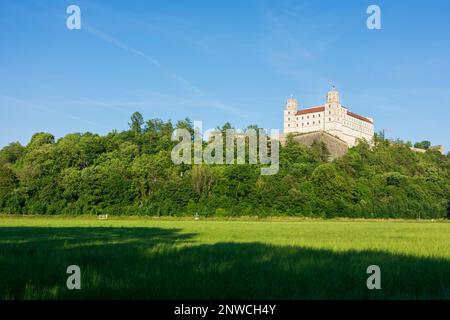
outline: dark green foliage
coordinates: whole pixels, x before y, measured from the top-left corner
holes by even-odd
[[[20,143],[16,142],[12,143],[5,147],[0,151],[0,165],[2,164],[11,163],[15,163],[17,159],[19,159],[22,155],[24,151],[24,148]]]
[[[49,133],[37,133],[33,135],[29,144],[28,147],[34,149],[46,144],[53,144],[55,141],[55,139],[53,135]]]
[[[426,140],[423,141],[414,143],[414,147],[416,148],[425,149],[429,149],[431,145],[431,142]]]
[[[329,157],[330,157],[330,153],[325,143],[323,142],[318,142],[316,139],[311,146],[311,149],[316,159],[320,161],[328,161]]]
[[[449,200],[447,208],[447,219],[450,219],[450,200]]]
[[[9,167],[5,166],[0,166],[0,199],[4,199],[7,194],[12,190],[14,190],[17,185],[17,178],[14,173]]]
[[[280,148],[280,171],[274,176],[260,176],[260,165],[174,165],[169,155],[176,142],[170,140],[174,128],[185,128],[194,133],[193,123],[187,118],[174,124],[154,118],[145,122],[139,112],[131,116],[130,130],[121,132],[114,131],[105,136],[88,133],[69,134],[57,141],[50,133],[36,133],[26,147],[14,142],[0,151],[0,212],[32,214],[73,214],[96,213],[152,215],[192,215],[196,213],[203,216],[280,215],[327,217],[397,218],[439,218],[450,217],[449,207],[450,181],[450,158],[430,149],[423,153],[414,153],[406,143],[386,141],[382,134],[376,134],[374,147],[362,142],[341,158],[328,163],[329,153],[324,143],[314,143],[310,148],[299,144],[289,137],[285,146]],[[224,131],[233,127],[226,122],[219,130]],[[248,127],[257,130],[256,124]],[[420,145],[425,148],[428,144],[424,142]]]
[[[131,117],[131,121],[129,124],[131,131],[135,133],[141,133],[144,122],[143,116],[138,112],[135,112]]]

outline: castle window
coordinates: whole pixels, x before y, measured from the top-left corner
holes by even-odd
[[[288,127],[290,127],[290,124],[288,124]]]
[[[315,118],[315,115],[311,116],[314,118]]]
[[[309,122],[307,122],[307,125],[309,125]]]
[[[304,126],[304,123],[302,123],[302,126]]]
[[[331,121],[331,118],[329,118],[329,121]]]
[[[304,119],[303,115],[302,117],[302,121]]]
[[[309,119],[309,116],[307,116],[307,119]]]
[[[314,120],[313,122],[313,126],[315,124]]]
[[[320,117],[320,114],[317,116]]]
[[[320,125],[320,120],[318,122]]]
[[[331,114],[331,111],[329,111],[329,114]]]

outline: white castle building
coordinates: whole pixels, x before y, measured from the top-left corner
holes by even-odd
[[[372,118],[361,116],[351,112],[340,103],[339,92],[334,88],[327,93],[326,103],[322,105],[310,108],[297,110],[298,105],[297,100],[291,97],[287,100],[284,112],[284,134],[295,133],[301,133],[318,132],[323,131],[337,137],[347,143],[349,147],[356,145],[358,141],[364,139],[370,143],[372,142],[374,134],[374,122]]]

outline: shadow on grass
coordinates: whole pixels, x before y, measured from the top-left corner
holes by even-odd
[[[445,260],[411,257],[376,251],[354,251],[338,252],[327,250],[288,246],[275,246],[258,243],[231,243],[201,244],[195,242],[195,234],[182,233],[180,229],[144,228],[47,228],[35,227],[4,228],[0,229],[0,299],[76,299],[80,298],[95,299],[117,298],[134,299],[446,299],[450,298],[450,262]],[[80,266],[82,274],[82,289],[69,291],[66,287],[66,267],[73,264]],[[382,267],[381,290],[368,290],[366,286],[366,267],[374,264]]]

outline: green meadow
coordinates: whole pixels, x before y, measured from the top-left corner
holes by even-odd
[[[437,221],[297,220],[293,219],[261,220],[191,220],[147,218],[124,218],[98,220],[94,217],[21,217],[1,216],[0,221],[0,299],[285,299],[450,299],[450,222]],[[381,290],[367,290],[366,281],[369,276],[366,272],[368,265],[378,265],[381,269]],[[66,268],[70,265],[78,265],[81,269],[81,290],[68,290]]]

